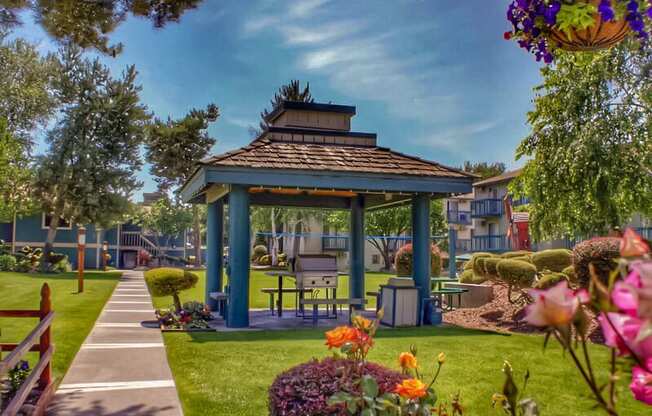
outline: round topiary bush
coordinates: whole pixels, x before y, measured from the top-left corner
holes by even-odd
[[[398,276],[412,276],[413,256],[413,249],[412,244],[406,244],[397,251],[395,258],[395,268]],[[439,249],[436,245],[431,245],[431,276],[440,276],[442,264],[441,255]]]
[[[260,258],[268,254],[268,251],[266,246],[262,245],[257,245],[253,248],[252,259],[254,262],[258,262]]]
[[[568,277],[565,274],[556,272],[548,272],[543,274],[541,278],[534,284],[534,288],[543,290],[544,289],[548,289],[554,286],[563,280],[568,281]]]
[[[521,260],[504,259],[497,263],[496,267],[499,279],[511,286],[520,288],[531,287],[535,279],[537,271],[536,267],[532,264]]]
[[[594,269],[598,277],[604,284],[608,284],[609,276],[616,268],[616,260],[620,255],[620,238],[612,237],[601,237],[591,239],[580,243],[575,246],[572,253],[572,262],[577,280],[578,284],[583,287],[588,287],[591,279],[589,268],[589,264],[593,264]]]
[[[470,260],[466,262],[465,262],[463,266],[463,270],[472,270],[473,268],[473,262],[474,261]]]
[[[328,406],[327,401],[331,396],[340,391],[351,392],[359,392],[359,387],[354,384],[355,377],[348,377],[344,375],[353,373],[359,362],[347,359],[327,358],[321,361],[316,360],[296,366],[277,376],[269,390],[269,412],[273,416],[335,415],[344,416],[350,414],[342,407]],[[379,396],[386,392],[390,392],[404,379],[409,377],[397,372],[376,364],[367,362],[363,365],[362,374],[371,376],[377,381],[379,388]]]
[[[470,270],[464,270],[460,275],[459,281],[460,283],[471,284],[481,284],[487,281],[488,280],[487,278],[483,276],[479,276],[474,274],[473,270],[469,269]]]
[[[257,263],[260,265],[268,266],[272,264],[272,256],[270,255],[263,255],[258,259]]]
[[[485,273],[484,270],[484,264],[479,264],[478,261],[480,259],[490,257],[494,257],[494,255],[490,253],[480,252],[478,252],[473,254],[470,261],[472,262],[472,267],[476,275],[482,275]]]
[[[151,292],[154,296],[172,296],[176,310],[181,311],[181,304],[179,296],[180,291],[189,289],[194,287],[198,281],[198,276],[191,272],[176,268],[157,268],[146,271],[144,276],[147,284]]]
[[[485,273],[484,275],[489,278],[497,278],[497,264],[504,259],[496,257],[484,257],[483,260],[483,265]]]
[[[572,251],[565,249],[550,249],[534,253],[532,256],[532,263],[536,266],[538,271],[548,270],[554,272],[560,272],[564,269],[572,264]]]
[[[17,261],[15,257],[11,255],[7,254],[3,255],[0,255],[0,271],[14,271],[16,267],[17,263]]]
[[[480,257],[476,259],[475,258],[474,264],[473,271],[475,275],[486,277],[485,261],[491,257]]]

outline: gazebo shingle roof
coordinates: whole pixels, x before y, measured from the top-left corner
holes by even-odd
[[[421,176],[453,178],[469,178],[474,176],[459,170],[445,166],[438,163],[403,154],[383,147],[373,146],[372,147],[335,144],[322,144],[287,142],[271,140],[263,136],[255,140],[249,145],[239,149],[203,160],[202,164],[212,166],[224,166],[269,169],[292,169],[308,171],[324,171]]]

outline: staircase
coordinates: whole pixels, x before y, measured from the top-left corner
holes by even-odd
[[[139,231],[126,231],[120,233],[120,245],[122,250],[139,250],[141,249],[149,252],[152,257],[157,257],[160,255],[160,251],[156,245],[149,239]]]

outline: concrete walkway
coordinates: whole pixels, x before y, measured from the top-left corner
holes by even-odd
[[[145,284],[142,272],[126,271],[88,337],[75,358],[70,369],[59,386],[52,404],[48,410],[48,415],[109,416],[127,415],[134,416],[156,415],[179,416],[182,412],[176,389],[168,363],[161,333],[159,329],[150,324],[155,318],[150,296]],[[150,323],[148,328],[144,323]]]

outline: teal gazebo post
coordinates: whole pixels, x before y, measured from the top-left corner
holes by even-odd
[[[223,216],[224,204],[222,199],[207,204],[207,223],[206,242],[207,246],[206,257],[206,275],[205,298],[206,303],[211,311],[216,311],[218,306],[217,301],[211,298],[210,294],[213,292],[221,292],[223,285]]]
[[[449,247],[449,278],[456,278],[457,274],[456,257],[457,233],[457,230],[451,227],[449,227],[448,243]]]
[[[364,299],[365,290],[364,287],[365,270],[364,265],[364,247],[365,243],[364,222],[365,207],[364,204],[364,196],[358,195],[351,199],[350,228],[350,236],[349,259],[350,265],[349,288],[349,297],[356,299]],[[362,310],[362,305],[354,307]]]
[[[419,290],[419,300],[417,305],[419,316],[424,324],[431,324],[429,308],[424,311],[421,306],[431,295],[431,269],[430,212],[430,196],[427,194],[415,194],[412,199],[412,234],[413,256],[413,278]]]
[[[247,187],[242,185],[233,185],[229,194],[229,251],[228,270],[229,280],[228,303],[226,322],[228,328],[243,328],[249,326],[249,287],[250,247],[250,206],[249,195]]]

